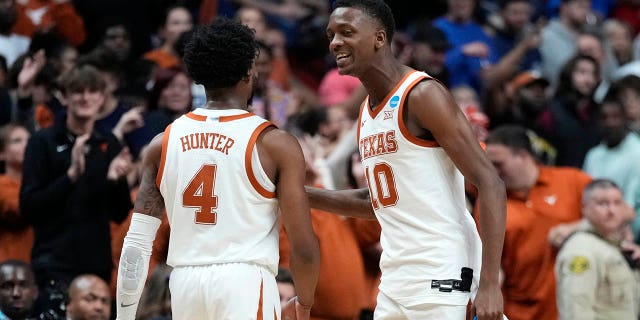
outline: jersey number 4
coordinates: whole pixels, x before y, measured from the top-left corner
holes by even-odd
[[[182,203],[184,207],[189,207],[196,208],[195,215],[195,224],[216,224],[217,216],[215,209],[217,209],[218,202],[218,198],[214,193],[215,185],[215,181],[217,166],[207,164],[202,166],[192,178],[182,195]]]
[[[369,171],[369,167],[365,167],[366,176],[370,191],[375,190],[375,195],[372,194],[371,199],[372,205],[375,210],[379,209],[380,205],[384,207],[388,207],[396,205],[398,197],[394,176],[392,168],[389,164],[382,162],[376,163],[372,170],[374,186],[372,186],[372,182]]]

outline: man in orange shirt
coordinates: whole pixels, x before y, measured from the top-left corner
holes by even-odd
[[[580,219],[581,195],[584,187],[591,179],[586,173],[573,168],[566,168],[543,166],[535,159],[528,133],[525,128],[517,126],[502,126],[493,130],[486,141],[486,151],[489,158],[497,169],[507,188],[507,211],[505,235],[501,266],[504,278],[502,285],[504,301],[504,314],[512,320],[525,319],[558,319],[556,302],[556,286],[554,274],[554,266],[558,248],[567,236],[577,228]]]

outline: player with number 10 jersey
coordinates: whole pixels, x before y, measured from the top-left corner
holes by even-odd
[[[433,140],[421,139],[412,135],[406,127],[403,118],[403,106],[410,90],[421,81],[433,81],[424,72],[410,71],[390,92],[379,106],[369,106],[368,97],[364,102],[360,112],[358,132],[359,148],[368,183],[371,200],[376,216],[382,227],[381,242],[383,250],[380,264],[382,271],[380,291],[404,305],[423,302],[456,305],[467,305],[471,293],[458,290],[448,292],[432,287],[432,280],[451,279],[460,279],[462,267],[473,269],[472,293],[476,290],[480,273],[481,259],[481,241],[472,218],[466,208],[463,177],[445,151]]]

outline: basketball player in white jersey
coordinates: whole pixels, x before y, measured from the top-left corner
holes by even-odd
[[[308,203],[304,188],[305,167],[301,148],[294,137],[274,127],[271,123],[246,111],[255,75],[255,58],[259,50],[252,30],[234,21],[218,17],[211,25],[199,28],[186,46],[184,61],[190,76],[205,87],[208,101],[205,106],[177,119],[160,135],[153,139],[144,160],[144,173],[136,201],[131,225],[124,242],[119,268],[117,288],[117,318],[121,320],[134,319],[141,292],[144,286],[153,242],[165,207],[171,228],[167,263],[174,268],[170,278],[172,317],[177,320],[208,319],[281,319],[280,302],[275,277],[278,265],[279,207],[292,247],[291,267],[297,296],[284,308],[291,318],[309,319],[319,268],[319,248],[310,220]]]
[[[383,250],[380,263],[382,276],[374,319],[466,319],[466,305],[472,298],[474,315],[480,320],[503,319],[503,303],[499,281],[499,267],[504,235],[505,213],[505,187],[475,138],[466,119],[442,84],[422,72],[418,72],[402,64],[394,58],[390,45],[394,30],[393,16],[388,6],[381,0],[337,0],[326,29],[331,53],[335,56],[339,73],[359,77],[368,94],[360,111],[358,142],[369,189],[332,191],[307,188],[312,207],[356,217],[377,218],[382,227],[381,242]],[[465,206],[464,178],[478,187],[482,243],[472,219]]]

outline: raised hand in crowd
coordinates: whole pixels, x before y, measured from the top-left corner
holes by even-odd
[[[33,57],[27,57],[24,61],[22,68],[18,76],[18,88],[17,92],[19,97],[23,97],[30,96],[32,87],[37,76],[42,69],[46,63],[45,51],[41,49],[34,54]]]
[[[143,113],[145,108],[141,106],[137,106],[132,108],[123,114],[114,128],[113,127],[112,133],[121,141],[123,141],[124,136],[129,133],[135,130],[144,126],[144,118]]]
[[[86,143],[90,137],[91,133],[86,133],[76,138],[71,152],[71,164],[67,172],[67,174],[71,180],[75,182],[85,171],[85,165]]]
[[[133,167],[131,154],[128,148],[124,147],[120,152],[111,162],[107,174],[107,179],[110,181],[116,181],[120,179],[125,177],[131,171]]]

